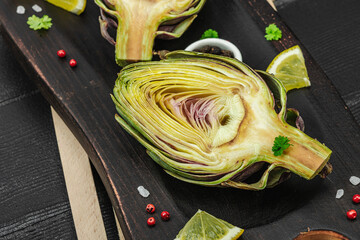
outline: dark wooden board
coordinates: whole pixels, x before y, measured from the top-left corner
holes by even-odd
[[[342,233],[353,239],[360,235],[360,229],[356,221],[352,222],[346,220],[345,213],[348,208],[354,208],[350,199],[356,188],[347,181],[350,175],[360,175],[360,166],[357,158],[360,153],[360,129],[349,112],[345,109],[342,101],[334,87],[308,53],[304,49],[310,77],[313,84],[311,88],[289,93],[289,106],[298,108],[306,122],[306,133],[324,142],[334,151],[331,161],[334,166],[334,172],[325,180],[317,179],[307,181],[295,176],[290,180],[275,188],[257,192],[252,192],[233,189],[208,188],[184,183],[170,177],[146,155],[144,148],[126,133],[114,120],[115,109],[109,97],[119,68],[114,61],[113,47],[101,38],[97,19],[99,11],[93,3],[89,2],[85,13],[80,18],[41,1],[34,2],[5,0],[0,2],[0,21],[2,25],[2,32],[18,56],[21,64],[33,78],[43,94],[62,117],[84,147],[102,179],[109,195],[125,235],[129,239],[172,239],[187,221],[199,208],[237,225],[247,229],[242,239],[290,239],[308,228],[331,229]],[[251,66],[258,69],[264,69],[278,52],[299,43],[291,32],[266,2],[254,0],[209,0],[189,30],[181,39],[170,41],[156,41],[155,49],[181,49],[200,37],[201,33],[208,28],[216,28],[222,38],[228,39],[237,45],[243,53],[244,61]],[[49,31],[40,33],[28,29],[26,22],[27,17],[32,14],[31,5],[35,2],[42,6],[45,12],[53,18],[54,25]],[[265,26],[274,22],[283,30],[283,40],[276,42],[268,42],[263,38]],[[159,221],[155,228],[146,227],[146,220],[149,216],[144,209],[148,202],[155,204],[158,210],[155,216]],[[152,193],[147,200],[138,195],[136,188],[142,184]],[[161,222],[159,214],[162,210],[168,210],[172,216],[171,222]],[[16,15],[15,10],[18,3],[27,7],[27,13],[23,16]],[[67,59],[58,59],[55,52],[63,47],[68,53]],[[346,193],[343,199],[335,200],[335,193],[338,188],[344,188]],[[71,69],[66,61],[74,57],[79,63],[77,68]]]

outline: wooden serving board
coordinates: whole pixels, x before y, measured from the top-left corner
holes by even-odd
[[[209,188],[181,182],[169,176],[147,156],[145,149],[123,130],[114,119],[115,109],[110,97],[117,73],[120,69],[114,62],[114,48],[101,38],[98,21],[99,9],[89,0],[86,11],[80,16],[73,15],[42,1],[10,0],[1,0],[0,5],[0,21],[3,34],[18,57],[21,65],[34,80],[42,93],[63,119],[83,146],[100,175],[107,189],[126,239],[173,239],[177,233],[198,209],[204,210],[235,225],[247,229],[241,239],[291,239],[307,229],[327,229],[339,232],[352,239],[360,238],[360,230],[358,221],[347,221],[346,210],[356,207],[351,203],[351,197],[359,189],[349,183],[348,178],[352,175],[360,175],[360,129],[344,105],[335,88],[303,47],[312,86],[308,88],[289,93],[289,106],[297,108],[303,116],[306,126],[306,133],[320,140],[334,151],[330,161],[334,167],[334,172],[325,180],[317,178],[311,181],[307,181],[296,176],[275,188],[257,192],[220,188]],[[239,47],[243,55],[244,62],[256,69],[264,69],[278,52],[297,44],[301,45],[298,41],[265,0],[208,0],[204,8],[190,28],[181,39],[169,41],[156,41],[155,48],[172,50],[183,49],[192,42],[200,38],[203,31],[210,28],[216,29],[222,38],[229,40]],[[37,16],[47,13],[53,20],[53,27],[48,31],[37,32],[29,29],[26,23],[27,17],[33,14],[31,7],[35,2],[45,10]],[[267,42],[264,37],[264,28],[271,23],[276,23],[283,31],[282,41]],[[157,209],[155,216],[158,221],[154,228],[147,227],[146,221],[149,216],[145,211],[146,203],[153,203]],[[136,190],[139,185],[145,186],[152,194],[146,199],[141,197]],[[162,222],[159,215],[162,210],[168,210],[172,216],[170,222]],[[26,15],[16,15],[16,6],[22,4],[27,10]],[[334,199],[337,188],[345,189],[345,196],[339,200]],[[60,49],[65,49],[67,53],[66,59],[59,59],[55,53]],[[78,61],[78,66],[72,70],[67,63],[72,57]]]

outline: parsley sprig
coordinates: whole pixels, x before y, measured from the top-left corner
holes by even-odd
[[[211,38],[217,38],[219,37],[217,31],[216,31],[212,29],[209,29],[205,31],[202,35],[200,39]]]
[[[279,156],[283,154],[284,150],[285,150],[291,146],[292,144],[288,143],[291,141],[286,137],[282,136],[279,135],[279,136],[275,138],[274,143],[272,149],[273,152],[275,156]]]
[[[48,29],[52,26],[52,19],[47,15],[43,15],[41,18],[34,15],[32,15],[32,16],[28,18],[27,24],[28,24],[30,29],[36,30],[45,29],[47,30]]]
[[[265,36],[266,40],[270,41],[273,40],[278,40],[282,38],[282,31],[274,24],[270,24],[265,30],[266,34]]]

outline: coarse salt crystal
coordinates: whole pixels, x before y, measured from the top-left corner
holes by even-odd
[[[142,186],[139,186],[137,189],[139,193],[142,197],[147,198],[150,194],[148,190]]]
[[[344,190],[342,189],[338,189],[336,193],[336,199],[340,199],[344,194]]]
[[[42,10],[42,9],[39,5],[35,4],[32,6],[32,9],[36,12],[41,12]]]
[[[25,7],[21,5],[19,5],[18,7],[17,5],[16,13],[19,14],[24,14],[25,12]]]
[[[360,183],[360,178],[355,176],[351,176],[349,180],[352,184],[356,186],[357,185]]]

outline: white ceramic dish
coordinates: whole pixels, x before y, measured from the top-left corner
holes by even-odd
[[[239,60],[240,61],[242,61],[242,56],[240,51],[235,45],[228,41],[223,39],[217,38],[208,38],[200,40],[199,40],[189,45],[185,50],[188,51],[192,51],[196,49],[199,49],[203,47],[208,45],[210,46],[214,46],[218,47],[223,50],[227,50],[233,52],[235,58]]]

